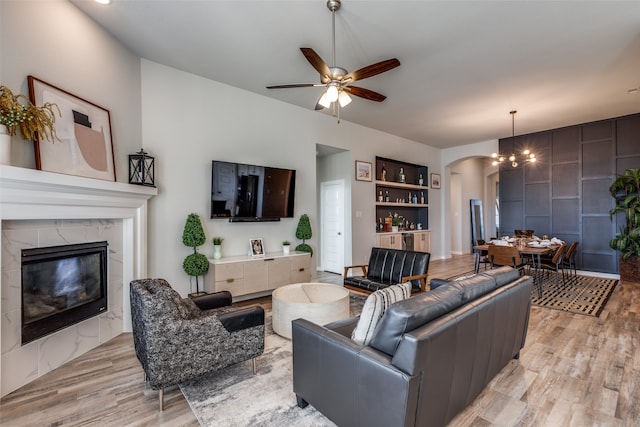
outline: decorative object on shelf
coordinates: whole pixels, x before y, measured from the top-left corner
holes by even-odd
[[[303,243],[298,245],[294,250],[302,252],[307,252],[313,255],[313,250],[310,245],[306,244],[306,240],[310,239],[312,236],[312,231],[310,222],[309,218],[307,214],[303,214],[300,218],[296,231],[296,238],[297,238],[303,241]]]
[[[225,240],[221,237],[214,237],[212,240],[214,249],[213,256],[214,259],[219,259],[222,257],[221,250],[221,246],[223,240]]]
[[[55,132],[55,111],[59,113],[59,109],[57,105],[52,103],[46,103],[41,107],[37,107],[30,102],[26,96],[19,94],[15,96],[10,89],[5,86],[0,86],[0,164],[11,165],[11,136],[16,135],[19,130],[22,137],[30,141],[35,140],[36,132],[54,141],[58,139]]]
[[[55,134],[61,143],[45,144],[45,140],[52,141],[51,135],[38,134],[36,139],[35,150],[36,169],[111,181],[115,181],[116,177],[111,128],[109,111],[95,104],[45,82],[32,76],[28,76],[29,89],[31,102],[40,108],[44,108],[48,104],[55,103],[60,109],[60,119],[55,121]]]
[[[432,173],[430,176],[431,184],[430,182],[430,187],[434,189],[440,189],[441,187],[441,181],[440,174]]]
[[[396,213],[392,214],[394,215],[389,214],[392,218],[392,232],[398,232],[400,227],[402,224],[404,220],[404,218]]]
[[[206,242],[206,238],[199,215],[192,213],[187,216],[183,232],[182,239],[184,245],[193,248],[193,253],[185,258],[183,262],[183,270],[190,276],[195,276],[196,280],[196,292],[189,296],[197,296],[207,294],[204,292],[200,292],[199,287],[198,276],[203,275],[208,271],[209,265],[207,257],[203,254],[197,252],[197,247],[202,245]]]
[[[367,181],[372,182],[372,176],[371,172],[372,168],[372,163],[356,160],[355,164],[356,168],[356,180],[361,181]]]
[[[150,156],[141,148],[139,152],[129,155],[129,183],[134,184],[155,187],[154,178],[154,157]]]
[[[250,245],[251,256],[256,257],[263,257],[265,254],[264,250],[264,246],[262,238],[253,238],[255,239],[250,239],[249,243]]]
[[[514,168],[518,166],[518,157],[524,163],[530,162],[531,163],[536,162],[536,158],[535,154],[530,152],[530,150],[526,149],[520,154],[516,154],[515,152],[507,156],[502,154],[496,153],[492,153],[491,157],[494,158],[491,165],[495,166],[503,162],[508,159],[511,163]],[[515,141],[515,128],[514,121],[517,110],[511,110],[510,113],[512,117],[512,141]]]
[[[387,175],[385,163],[382,163],[381,175],[381,179],[382,181],[386,181],[386,173]]]
[[[60,116],[60,109],[57,104],[50,102],[45,102],[38,106],[34,105],[26,96],[20,94],[16,95],[6,86],[0,86],[0,125],[5,125],[7,129],[7,134],[11,136],[16,135],[18,130],[23,138],[30,141],[34,141],[38,135],[52,142],[59,141],[56,134],[55,124],[56,116],[55,111]]]
[[[421,187],[424,183],[423,175],[421,174],[419,174],[419,178],[418,182]]]
[[[399,182],[401,183],[405,183],[405,177],[404,168],[402,167],[400,168],[399,177]]]
[[[615,207],[609,211],[612,222],[619,212],[624,215],[624,224],[620,229],[620,233],[609,242],[610,247],[620,253],[619,265],[620,279],[624,281],[640,282],[640,169],[626,169],[624,173],[616,178],[609,188],[611,195],[615,200]]]
[[[0,125],[0,165],[11,165],[11,138],[5,125]]]
[[[283,252],[284,255],[288,255],[290,252],[290,242],[285,240],[285,241],[282,242],[282,246]]]
[[[420,204],[425,204],[425,200],[424,191],[421,191],[420,202]]]

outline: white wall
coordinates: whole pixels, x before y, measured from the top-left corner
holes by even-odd
[[[193,289],[181,267],[182,261],[191,251],[180,242],[186,214],[194,212],[200,215],[209,241],[214,235],[224,237],[223,256],[246,254],[249,238],[262,237],[267,251],[280,251],[281,240],[295,241],[295,230],[300,214],[308,213],[315,235],[308,243],[318,252],[317,238],[318,228],[316,189],[316,142],[348,150],[349,159],[343,159],[351,189],[353,262],[367,262],[371,247],[375,242],[375,192],[373,183],[356,182],[354,175],[355,159],[374,163],[376,155],[425,164],[436,169],[440,159],[439,150],[394,136],[343,121],[339,124],[330,116],[274,100],[142,59],[142,115],[144,148],[156,158],[156,181],[160,194],[150,201],[149,248],[149,271],[154,275],[166,278],[183,294]],[[211,160],[222,160],[297,169],[295,218],[272,223],[231,223],[223,219],[209,219]],[[439,197],[429,197],[435,213],[429,218],[433,241],[439,242]],[[212,250],[211,242],[199,249],[210,257]]]
[[[0,1],[0,83],[10,88],[13,92],[28,95],[27,76],[31,75],[94,103],[110,111],[117,182],[128,182],[128,155],[139,150],[141,138],[140,101],[140,63],[139,59],[69,2],[61,0],[33,1]],[[13,136],[12,141],[12,165],[31,168],[35,167],[33,144]]]
[[[459,207],[459,215],[451,219],[459,221],[460,241],[459,251],[455,251],[452,246],[452,253],[470,253],[472,248],[471,241],[471,226],[470,199],[478,199],[483,200],[483,209],[485,204],[484,200],[485,194],[484,165],[485,161],[481,158],[473,158],[459,161],[451,165],[452,177],[454,174],[460,182]],[[458,228],[458,225],[454,225],[453,228]],[[452,201],[452,212],[453,210],[453,199]]]

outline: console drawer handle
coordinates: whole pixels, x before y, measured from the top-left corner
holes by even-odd
[[[305,271],[305,269],[303,268],[299,268],[300,273],[301,272]]]
[[[230,278],[225,281],[228,283],[233,283],[235,279],[234,278]]]

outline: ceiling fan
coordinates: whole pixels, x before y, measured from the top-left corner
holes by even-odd
[[[327,0],[327,6],[332,14],[332,67],[328,66],[318,54],[311,48],[300,48],[304,56],[319,74],[321,83],[308,83],[267,86],[267,89],[274,89],[308,87],[327,87],[315,106],[315,110],[332,107],[334,116],[338,113],[338,122],[340,107],[344,107],[350,103],[352,99],[349,95],[357,96],[372,101],[381,102],[387,98],[383,95],[368,89],[351,85],[353,82],[374,76],[398,67],[400,63],[398,59],[394,58],[379,62],[351,72],[343,68],[335,66],[335,12],[341,8],[341,0]]]

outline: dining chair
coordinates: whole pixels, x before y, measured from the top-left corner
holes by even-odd
[[[564,255],[567,249],[567,245],[564,244],[557,248],[551,260],[543,258],[542,257],[540,263],[537,267],[547,271],[554,271],[556,280],[556,289],[560,290],[559,284],[560,277],[560,273],[562,277],[562,282],[563,286],[566,284],[565,279],[565,274],[563,266],[563,261]]]
[[[534,230],[529,229],[525,230],[515,229],[514,232],[514,236],[517,238],[529,238],[533,237],[534,231]]]
[[[489,244],[487,257],[491,264],[491,268],[498,266],[509,266],[520,271],[522,273],[523,268],[527,265],[523,262],[521,256],[517,248],[512,246],[490,245]]]
[[[562,264],[563,268],[567,268],[570,276],[572,274],[574,279],[578,278],[577,277],[577,269],[575,261],[575,256],[578,243],[577,241],[571,243],[566,251],[562,260]],[[571,273],[573,269],[573,274]]]
[[[487,250],[481,250],[475,249],[475,267],[474,269],[475,273],[479,273],[480,264],[484,264],[484,270],[486,270],[488,266],[492,265],[489,259]],[[475,246],[485,245],[486,242],[482,239],[477,239],[475,242]]]

